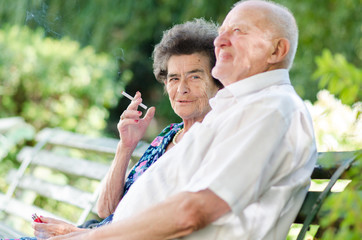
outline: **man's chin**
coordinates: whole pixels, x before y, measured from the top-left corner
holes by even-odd
[[[222,78],[227,74],[227,70],[226,72],[225,68],[220,67],[216,66],[212,69],[211,73],[213,77],[220,80]]]
[[[212,70],[212,72],[211,72],[213,77],[217,79],[222,83],[225,85],[223,82],[223,80],[225,80],[230,77],[231,73],[232,73],[231,70],[227,70],[226,68],[223,68],[215,66]]]

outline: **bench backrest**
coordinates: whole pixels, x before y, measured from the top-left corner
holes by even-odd
[[[316,189],[311,187],[295,220],[295,223],[303,224],[302,228],[296,240],[302,240],[308,230],[310,225],[314,224],[318,225],[320,218],[324,216],[322,212],[321,214],[319,211],[325,199],[329,194],[338,194],[338,192],[334,193],[331,193],[331,189],[334,187],[338,180],[346,179],[346,172],[354,163],[358,163],[356,159],[362,155],[362,150],[356,150],[358,151],[338,152],[319,152],[318,155],[317,163],[311,177],[315,181],[324,182],[325,186],[321,189]]]
[[[57,129],[51,129],[47,128],[39,132],[36,137],[37,144],[32,147],[27,146],[22,149],[17,156],[17,160],[21,163],[19,168],[9,172],[7,179],[10,185],[6,194],[0,196],[0,209],[2,212],[2,221],[10,225],[14,228],[26,234],[30,231],[31,217],[34,212],[39,215],[55,217],[76,224],[82,224],[92,212],[95,213],[95,206],[101,181],[107,172],[114,155],[119,140],[111,138],[96,138]],[[133,154],[134,161],[141,156],[148,146],[145,142],[140,142]],[[36,207],[45,199],[52,199],[46,209]],[[89,216],[94,218],[95,215]]]

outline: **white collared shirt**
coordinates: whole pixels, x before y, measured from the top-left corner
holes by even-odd
[[[210,102],[212,110],[205,118],[202,124],[196,123],[184,136],[181,142],[168,151],[135,182],[118,206],[115,212],[114,221],[129,217],[177,193],[184,191],[198,191],[208,188],[228,203],[232,211],[206,227],[183,238],[200,240],[267,239],[279,240],[284,239],[302,203],[310,182],[310,175],[315,164],[316,150],[312,122],[308,112],[302,100],[298,97],[290,83],[288,70],[276,70],[259,74],[232,84],[219,91]]]

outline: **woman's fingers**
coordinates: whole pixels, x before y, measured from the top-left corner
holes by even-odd
[[[49,218],[50,219],[52,219],[47,223],[38,223],[34,222],[33,221],[32,226],[34,230],[34,235],[39,238],[41,239],[45,238],[44,239],[48,238],[52,236],[62,235],[78,230],[78,228],[70,224],[63,221]]]
[[[137,110],[138,107],[142,102],[141,94],[138,90],[135,95],[133,100],[131,102],[127,108],[127,109],[132,110]]]
[[[155,112],[155,107],[150,107],[147,111],[143,119],[144,120],[147,122],[150,122],[154,116]]]
[[[121,120],[123,120],[121,121],[128,119],[139,119],[142,114],[142,112],[141,111],[133,110],[126,110],[121,114],[120,119]]]
[[[49,217],[45,217],[41,216],[39,217],[43,223],[64,223],[63,221]]]
[[[155,107],[150,107],[147,111],[144,117],[141,119],[140,118],[142,114],[142,112],[141,111],[127,110],[126,110],[121,114],[120,119],[124,124],[129,124],[136,123],[140,120],[145,120],[147,122],[151,121],[154,116],[155,112]]]
[[[135,99],[132,101],[131,102],[127,108],[128,109],[137,110],[139,105],[142,103],[142,98],[139,98]]]

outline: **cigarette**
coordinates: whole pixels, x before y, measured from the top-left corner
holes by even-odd
[[[122,95],[123,95],[129,99],[129,100],[133,101],[135,99],[133,97],[124,91],[122,91]],[[147,108],[147,106],[142,103],[141,102],[139,106],[146,110]]]

